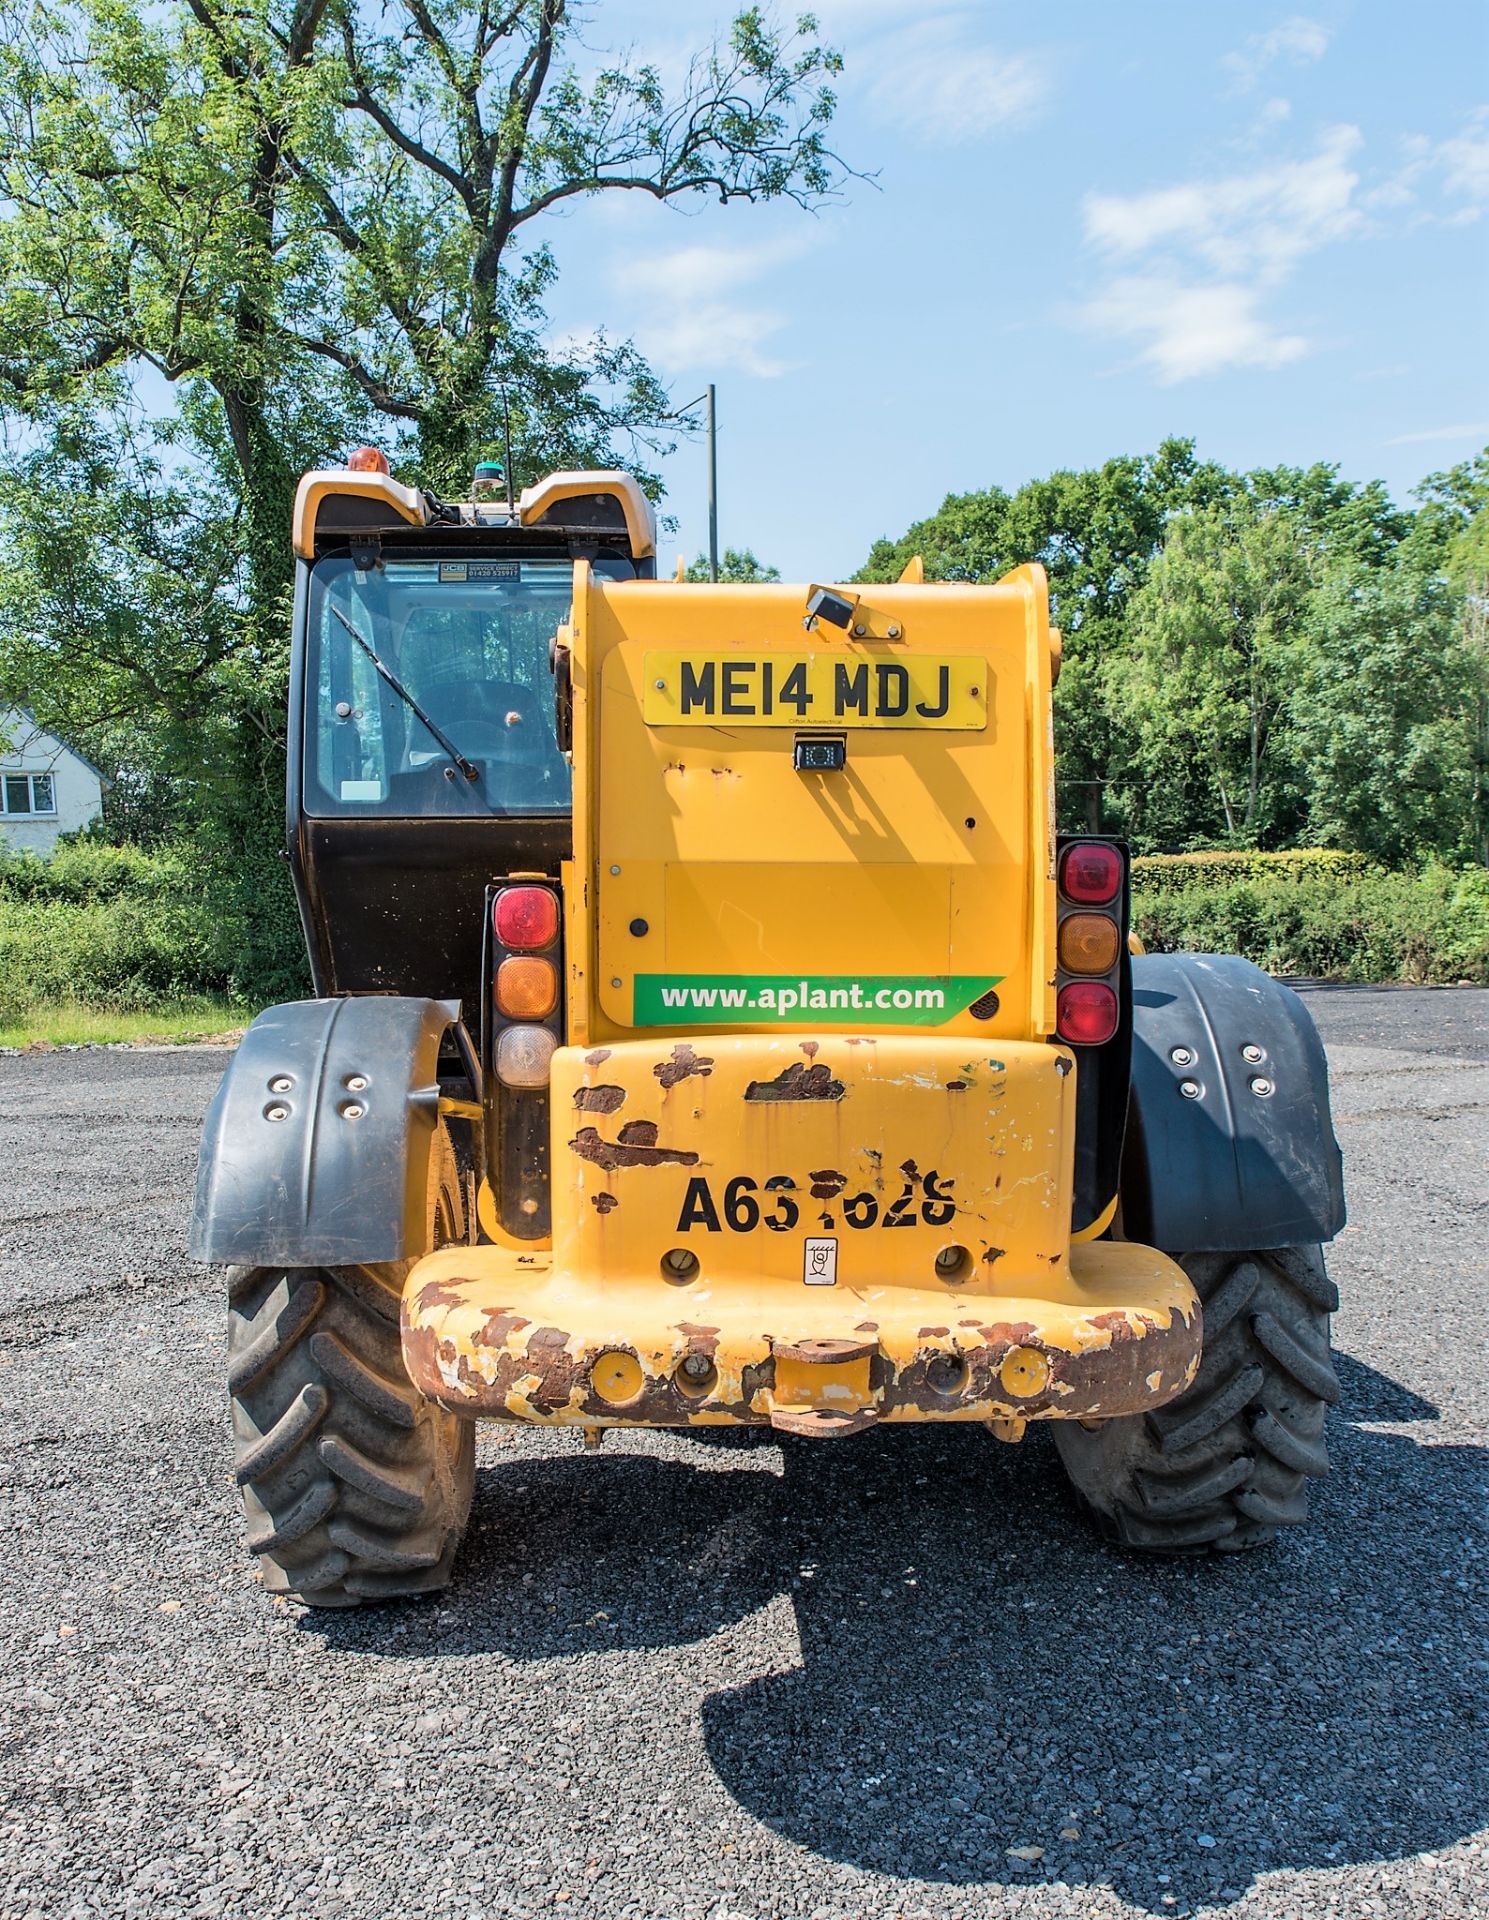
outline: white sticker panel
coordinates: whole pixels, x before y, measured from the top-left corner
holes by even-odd
[[[808,1237],[804,1243],[804,1263],[803,1278],[806,1285],[835,1286],[837,1281],[837,1263],[838,1243],[836,1237]]]

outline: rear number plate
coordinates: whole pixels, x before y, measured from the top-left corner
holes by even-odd
[[[850,1191],[846,1176],[830,1168],[809,1173],[801,1183],[787,1175],[773,1175],[762,1184],[743,1174],[722,1182],[695,1175],[689,1179],[678,1217],[676,1231],[749,1232],[761,1227],[783,1233],[804,1225],[833,1230],[839,1221],[851,1230],[949,1225],[955,1214],[954,1177],[932,1169],[922,1173],[914,1161],[904,1162],[894,1182],[879,1190]]]
[[[903,654],[895,659],[823,652],[812,654],[675,653],[649,652],[644,657],[643,718],[648,726],[907,728],[976,731],[986,727],[988,664],[985,658]]]

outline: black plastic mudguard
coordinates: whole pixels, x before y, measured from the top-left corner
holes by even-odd
[[[213,1263],[302,1266],[396,1261],[426,1252],[430,1142],[438,1117],[438,1061],[442,1037],[459,1019],[459,1002],[390,996],[356,996],[283,1004],[262,1012],[248,1029],[208,1111],[204,1126],[189,1249],[192,1258]]]
[[[1334,1238],[1345,1222],[1342,1162],[1331,1123],[1324,1049],[1301,998],[1246,960],[1228,956],[1175,954],[1135,957],[1131,963],[1134,1013],[1131,1102],[1122,1178],[1123,1230],[1127,1238],[1171,1252],[1231,1251],[1319,1244]]]

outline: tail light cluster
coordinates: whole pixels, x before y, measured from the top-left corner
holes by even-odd
[[[551,1058],[561,1036],[560,920],[558,894],[550,886],[521,882],[506,885],[496,892],[492,904],[492,1031],[494,1035],[493,1064],[497,1080],[506,1087],[528,1091],[548,1086]]]
[[[517,876],[496,883],[488,894],[488,932],[485,961],[489,985],[483,1046],[494,1088],[487,1142],[489,1176],[501,1227],[519,1241],[539,1241],[549,1234],[551,1223],[551,1183],[549,1157],[550,1081],[553,1055],[564,1034],[562,922],[559,888],[537,876]]]
[[[1119,987],[1123,937],[1125,863],[1121,847],[1111,842],[1080,840],[1066,843],[1060,850],[1058,867],[1057,990],[1056,1026],[1059,1039],[1073,1046],[1102,1046],[1116,1033],[1120,1017]]]

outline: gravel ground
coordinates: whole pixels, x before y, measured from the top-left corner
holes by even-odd
[[[1102,1547],[1075,1512],[1046,1435],[1006,1449],[969,1430],[892,1430],[833,1445],[709,1445],[667,1435],[615,1436],[593,1457],[571,1436],[483,1431],[472,1531],[452,1593],[428,1604],[326,1617],[270,1601],[252,1581],[230,1477],[220,1280],[193,1270],[181,1251],[200,1115],[227,1057],[214,1051],[93,1052],[0,1060],[0,1453],[0,1915],[301,1915],[313,1920],[535,1915],[770,1920],[1012,1915],[1457,1916],[1489,1906],[1485,1503],[1489,1407],[1484,1318],[1489,991],[1318,989],[1309,998],[1329,1045],[1353,1222],[1334,1250],[1345,1399],[1330,1435],[1336,1466],[1309,1532],[1239,1561],[1153,1564]]]

